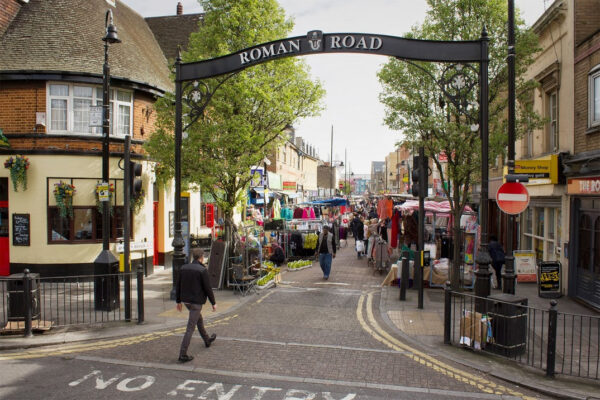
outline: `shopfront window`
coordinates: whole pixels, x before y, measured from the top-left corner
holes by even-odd
[[[557,250],[560,246],[560,232],[561,216],[560,209],[551,207],[530,207],[523,213],[522,222],[521,248],[524,250],[533,250],[536,254],[536,258],[538,262],[556,260],[559,254]]]
[[[53,195],[54,178],[48,180],[47,229],[48,243],[96,243],[102,241],[102,214],[99,210],[95,200],[94,192],[97,179],[64,179],[55,179],[67,182],[75,186],[76,190],[73,200],[72,214],[65,217],[61,216]],[[124,209],[122,205],[117,205],[116,199],[122,199],[122,181],[117,184],[117,180],[113,180],[113,184],[117,189],[116,195],[113,195],[110,217],[109,237],[112,242],[123,237],[124,229]],[[130,221],[133,227],[133,212]],[[133,228],[130,236],[133,238]]]

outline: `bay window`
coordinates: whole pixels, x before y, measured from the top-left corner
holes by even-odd
[[[590,128],[600,126],[600,64],[590,71],[589,80],[589,109],[588,113],[589,117],[589,124],[588,124]]]
[[[101,127],[90,127],[90,106],[102,106],[102,88],[97,86],[61,83],[48,83],[48,91],[49,133],[72,134],[94,134],[99,135],[103,132]],[[110,129],[111,135],[120,136],[131,134],[132,120],[133,92],[119,89],[112,89],[109,96],[110,100],[111,125]]]

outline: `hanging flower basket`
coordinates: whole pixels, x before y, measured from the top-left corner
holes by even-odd
[[[97,209],[100,214],[104,213],[103,212],[103,205],[101,200],[100,202],[99,194],[101,187],[101,183],[97,183],[95,190],[95,200]],[[115,189],[114,184],[110,182],[109,187],[109,207],[110,215],[113,215],[113,197]]]
[[[26,156],[16,155],[15,157],[11,157],[4,162],[4,167],[10,170],[10,175],[13,185],[15,192],[17,192],[20,185],[24,192],[27,188],[27,170],[31,164]]]
[[[135,196],[131,197],[130,202],[130,207],[132,211],[136,214],[142,209],[145,201],[145,191],[142,189],[137,196]]]
[[[11,147],[9,142],[7,138],[3,133],[3,131],[4,130],[0,129],[0,147],[9,148]]]
[[[61,181],[54,185],[54,194],[57,205],[61,217],[73,217],[73,196],[75,192],[75,186],[65,182]]]

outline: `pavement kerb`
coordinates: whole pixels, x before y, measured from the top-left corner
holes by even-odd
[[[29,338],[13,335],[0,336],[0,351],[31,348],[57,345],[106,339],[122,338],[150,333],[162,329],[173,329],[185,326],[187,321],[184,319],[178,319],[174,320],[168,320],[159,323],[155,322],[144,322],[139,325],[135,319],[130,322],[121,321],[112,323],[100,327],[95,326],[76,332],[71,331],[47,334],[35,335]],[[263,297],[250,294],[242,297],[242,301],[232,306],[204,316],[205,323],[209,323],[214,320],[234,313],[243,305],[247,303],[252,299],[258,299]]]
[[[598,399],[600,397],[590,396],[572,392],[562,388],[557,385],[548,385],[559,381],[539,376],[546,381],[544,386],[530,379],[526,379],[524,375],[520,375],[516,376],[506,371],[499,372],[486,365],[470,360],[468,362],[449,351],[442,348],[448,346],[440,342],[440,346],[433,346],[405,333],[396,327],[387,314],[388,310],[381,294],[385,288],[381,288],[379,299],[379,308],[380,316],[389,329],[399,336],[409,344],[414,345],[421,348],[425,348],[434,354],[445,358],[456,363],[479,371],[494,377],[538,392],[556,398],[571,400],[585,400]],[[529,369],[525,366],[514,366],[525,369]],[[500,357],[491,354],[487,357]],[[449,345],[448,350],[453,349]],[[498,363],[494,367],[499,368]]]

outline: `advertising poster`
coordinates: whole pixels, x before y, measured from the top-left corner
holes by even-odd
[[[515,272],[517,276],[517,282],[537,282],[537,270],[535,252],[531,250],[517,250],[513,252],[515,267]]]

